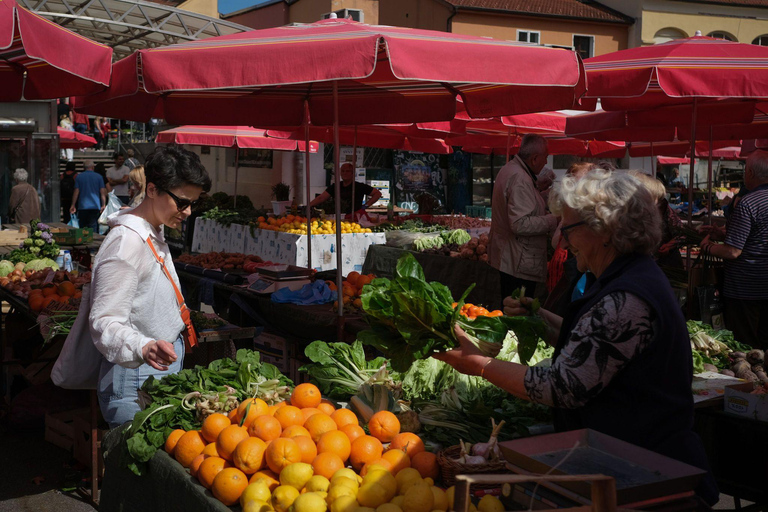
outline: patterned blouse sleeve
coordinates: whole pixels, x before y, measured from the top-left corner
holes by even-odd
[[[581,318],[573,330],[569,339],[556,361],[550,368],[532,367],[527,370],[524,383],[529,397],[532,401],[550,406],[571,409],[583,406],[603,390],[628,362],[641,353],[653,340],[658,327],[654,312],[646,302],[635,295],[627,292],[614,292],[604,297]]]

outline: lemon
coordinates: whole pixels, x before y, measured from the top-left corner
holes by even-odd
[[[375,509],[368,507],[359,506],[351,512],[375,512]]]
[[[308,492],[299,496],[294,502],[292,508],[294,512],[326,512],[327,506],[325,499],[318,493],[312,492]]]
[[[330,485],[329,480],[323,476],[319,475],[313,475],[310,479],[306,484],[304,488],[307,492],[314,492],[318,491],[323,492],[327,492]]]
[[[344,468],[336,471],[332,476],[330,480],[332,484],[337,478],[345,477],[352,480],[357,481],[358,476],[356,472],[349,468]]]
[[[376,512],[402,512],[402,510],[398,505],[390,503],[385,503],[376,508]]]
[[[490,495],[486,495],[481,498],[477,507],[480,512],[504,512],[505,508],[501,501],[497,497]]]
[[[474,503],[470,502],[469,506],[468,508],[469,512],[478,512],[478,510]]]
[[[336,500],[344,496],[350,496],[356,498],[357,494],[357,490],[349,487],[345,485],[340,485],[332,484],[329,489],[326,499],[326,501],[329,505],[333,505]]]
[[[403,507],[402,506],[404,512],[431,512],[433,509],[434,501],[434,497],[430,487],[423,484],[414,484],[406,492],[404,496]]]
[[[398,472],[396,476],[397,490],[398,494],[404,494],[406,489],[404,489],[406,484],[412,484],[417,482],[421,482],[421,475],[416,469],[412,468],[405,468]]]
[[[280,473],[279,478],[281,485],[288,485],[300,490],[304,488],[308,481],[312,478],[314,471],[311,464],[300,462],[288,464]]]
[[[242,505],[242,512],[269,512],[273,511],[272,506],[266,502],[258,500],[251,500]]]
[[[438,510],[444,512],[448,510],[448,499],[446,493],[442,490],[436,487],[432,486],[431,489],[433,495],[434,501],[433,506],[433,510]]]
[[[400,508],[402,509],[404,498],[405,497],[401,495],[397,495],[399,496],[396,496],[390,500],[390,503],[396,505]]]
[[[286,512],[288,509],[299,496],[299,492],[295,487],[287,485],[281,485],[274,490],[271,501],[272,505],[277,512]]]
[[[368,507],[375,508],[387,502],[388,500],[388,492],[386,488],[376,483],[364,483],[360,488],[357,495],[358,502],[364,507]]]
[[[448,508],[452,510],[454,505],[454,499],[455,487],[451,485],[445,492],[448,503]]]
[[[359,508],[359,504],[354,496],[340,496],[331,504],[330,508],[331,512],[351,512],[355,509]]]
[[[360,486],[357,479],[352,479],[345,477],[339,477],[331,481],[331,486],[339,485],[343,485],[348,487],[352,489],[356,492]]]
[[[432,486],[434,485],[434,481],[432,478],[428,477],[423,479],[424,483],[428,484],[426,485]]]
[[[240,498],[240,502],[243,508],[248,501],[258,501],[269,502],[271,497],[271,492],[266,480],[260,479],[253,483],[249,484],[243,492]]]
[[[413,479],[415,480],[406,481],[399,489],[399,494],[405,495],[405,494],[412,486],[419,485],[423,485],[429,487],[424,480],[420,479]]]
[[[386,501],[391,500],[397,493],[397,482],[394,476],[388,471],[384,469],[374,469],[369,471],[363,479],[363,485],[370,483],[374,483],[383,487],[386,491]]]

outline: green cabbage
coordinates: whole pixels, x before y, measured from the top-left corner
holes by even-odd
[[[15,265],[10,261],[6,260],[2,260],[1,262],[0,260],[0,276],[6,276],[11,273],[12,273],[15,268]]]
[[[25,270],[36,271],[42,270],[46,268],[51,268],[55,271],[59,270],[58,264],[53,260],[49,258],[44,258],[40,259],[35,259],[31,261],[26,265]]]

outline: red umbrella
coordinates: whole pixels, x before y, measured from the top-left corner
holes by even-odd
[[[444,121],[453,119],[457,111],[456,98],[460,94],[469,113],[476,117],[554,110],[573,106],[585,91],[584,71],[578,55],[570,51],[478,37],[398,27],[374,26],[343,19],[330,19],[314,23],[252,31],[152,49],[141,50],[115,64],[113,86],[108,92],[85,98],[77,105],[80,111],[140,121],[159,116],[175,124],[206,124],[272,126],[296,126],[305,123],[304,101],[308,99],[312,125],[332,125],[336,119],[342,125]],[[333,88],[338,86],[339,114],[334,117]]]
[[[548,150],[550,154],[557,155],[571,155],[588,158],[622,158],[626,155],[627,147],[624,142],[612,141],[587,141],[578,139],[562,137],[546,137],[548,144]],[[462,150],[470,153],[491,154],[502,154],[506,149],[504,146],[498,147],[469,144],[462,146]],[[511,154],[516,154],[519,149],[519,137],[514,146],[509,148]]]
[[[397,149],[438,154],[447,154],[452,152],[452,148],[441,139],[434,137],[440,133],[430,130],[420,130],[417,126],[410,124],[406,125],[366,125],[339,128],[339,144],[388,149]],[[332,144],[334,140],[333,129],[328,127],[309,126],[309,137],[320,142]],[[291,130],[267,130],[268,136],[292,140],[299,140],[304,138],[304,129],[295,128]]]
[[[50,99],[73,95],[91,94],[105,89],[110,80],[112,49],[106,46],[89,40],[18,6],[14,0],[2,0],[0,4],[0,102],[15,102],[21,99]]]
[[[265,149],[291,151],[303,151],[306,146],[304,141],[292,140],[268,136],[266,131],[248,127],[202,126],[183,126],[159,132],[156,138],[157,143],[185,144],[209,146]],[[310,140],[310,153],[316,153],[318,149],[318,143]]]
[[[646,143],[633,143],[630,144],[629,155],[633,157],[645,157],[659,155],[664,155],[668,157],[682,157],[690,154],[690,144],[687,142],[673,142],[648,144]],[[706,142],[696,142],[696,157],[708,157],[709,153],[710,143]],[[732,146],[739,141],[713,141],[711,147],[716,149],[712,155],[716,155],[721,148],[726,148]]]
[[[70,130],[66,130],[58,126],[57,130],[60,140],[59,145],[61,149],[81,149],[93,147],[96,143],[96,140],[92,137]]]

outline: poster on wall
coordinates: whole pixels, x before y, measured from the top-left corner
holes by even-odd
[[[395,151],[393,160],[395,172],[396,188],[395,199],[397,206],[419,213],[432,213],[437,209],[442,209],[445,204],[445,171],[439,167],[439,159],[437,155],[404,151]],[[428,204],[433,211],[426,212],[420,212],[422,206]]]
[[[246,167],[272,169],[273,167],[273,151],[266,149],[239,148],[239,167]]]

